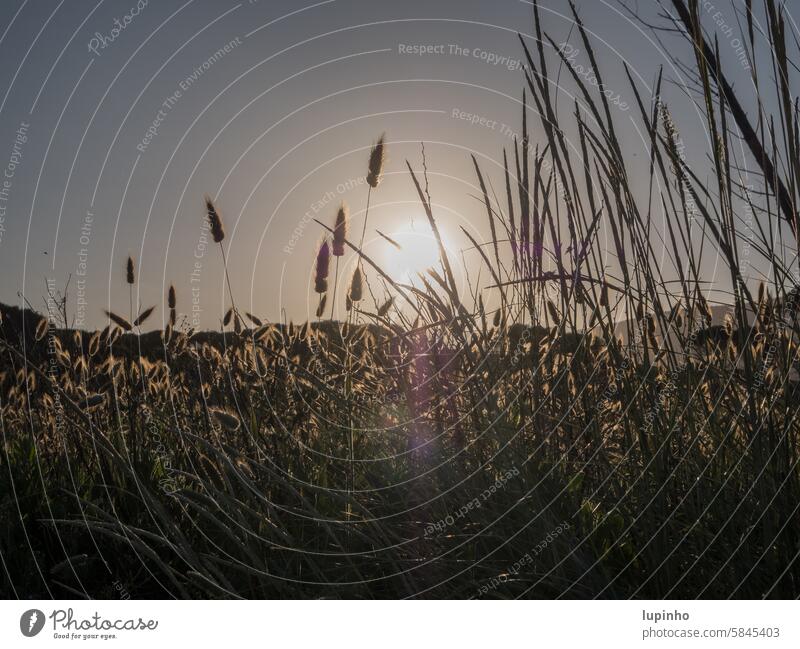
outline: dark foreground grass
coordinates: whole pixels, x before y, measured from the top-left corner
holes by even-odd
[[[172,319],[163,332],[137,335],[147,314],[115,315],[106,331],[91,334],[54,328],[52,318],[6,309],[2,327],[0,514],[1,593],[8,597],[117,597],[121,587],[133,597],[686,597],[796,597],[800,594],[797,352],[798,348],[796,250],[797,107],[786,78],[778,75],[775,135],[763,135],[769,114],[749,118],[737,109],[712,45],[696,30],[698,8],[676,12],[695,54],[698,89],[712,143],[710,180],[689,168],[679,152],[680,131],[657,90],[646,98],[632,82],[638,120],[651,145],[649,190],[633,189],[607,100],[572,71],[581,99],[568,119],[555,109],[547,71],[565,55],[550,51],[536,14],[537,44],[526,56],[523,138],[504,154],[499,173],[486,174],[474,158],[476,188],[484,202],[491,240],[478,243],[468,233],[472,282],[465,295],[444,245],[439,263],[412,285],[399,284],[365,255],[342,222],[331,228],[333,256],[359,255],[359,274],[342,289],[349,321],[275,326],[230,306],[223,332],[189,332],[175,324],[176,295],[167,297]],[[727,272],[728,316],[715,324],[701,270],[707,255],[717,255]],[[745,191],[731,143],[742,137],[762,174],[758,188]],[[765,18],[772,29],[775,70],[787,70],[781,12],[767,1]],[[409,189],[419,197],[434,236],[439,236],[426,179],[409,164]],[[739,256],[745,243],[770,279],[751,287],[741,275]],[[318,319],[332,300],[326,251],[317,260]],[[380,139],[380,160],[371,155],[369,191],[378,191],[386,141]],[[205,208],[224,255],[222,218],[211,197]],[[540,115],[542,142],[529,142],[530,115]],[[586,52],[594,52],[576,14],[577,33]],[[756,226],[742,235],[743,212],[753,217]],[[501,180],[498,200],[490,176]]]

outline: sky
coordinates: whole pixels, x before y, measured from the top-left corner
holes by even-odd
[[[203,195],[214,195],[228,230],[224,244],[236,306],[269,321],[312,318],[318,301],[313,289],[314,254],[324,230],[313,219],[332,224],[340,202],[349,204],[354,229],[361,229],[367,197],[366,169],[371,145],[385,132],[389,150],[383,182],[372,192],[365,251],[400,277],[413,276],[433,253],[430,234],[405,163],[421,171],[423,143],[435,213],[449,248],[457,253],[468,245],[462,226],[480,241],[489,236],[470,155],[474,154],[497,189],[502,183],[502,153],[521,129],[522,55],[518,32],[532,45],[533,20],[531,3],[518,0],[305,1],[117,0],[4,0],[0,8],[0,163],[5,172],[0,194],[0,301],[43,309],[46,282],[63,290],[69,277],[67,311],[75,326],[88,329],[105,326],[104,308],[128,315],[129,296],[125,278],[125,258],[132,255],[137,269],[136,300],[141,308],[157,305],[151,326],[162,326],[167,288],[175,284],[179,311],[193,327],[217,327],[231,299],[224,289],[222,254],[205,229]],[[612,2],[577,0],[577,8],[596,45],[606,82],[629,107],[634,101],[621,64],[626,60],[647,97],[660,64],[676,83],[666,88],[691,158],[704,155],[706,137],[693,106],[681,90],[680,76],[646,30]],[[704,17],[720,35],[723,57],[746,90],[747,75],[737,73],[734,8],[723,1]],[[557,41],[580,47],[566,1],[543,1],[544,25]],[[634,175],[647,155],[628,109],[616,115]],[[566,111],[572,111],[571,85],[563,79],[553,80]],[[657,19],[655,2],[628,3],[645,19]],[[404,252],[398,256],[376,230],[402,241]],[[346,282],[355,260],[348,254],[339,270],[340,282]],[[531,118],[533,144],[544,140],[537,120]],[[478,264],[466,254],[467,269]]]

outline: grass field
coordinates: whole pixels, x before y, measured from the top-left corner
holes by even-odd
[[[351,224],[346,210],[318,226],[325,241],[314,261],[318,315],[306,324],[273,325],[239,309],[230,285],[230,309],[219,332],[191,332],[178,318],[181,294],[164,295],[171,318],[162,330],[145,332],[150,313],[112,314],[104,332],[70,331],[55,299],[47,315],[7,307],[3,313],[0,380],[2,560],[0,591],[5,597],[154,597],[755,598],[800,596],[800,519],[797,232],[800,167],[797,108],[786,75],[775,76],[776,114],[749,115],[739,107],[714,54],[714,45],[693,29],[696,7],[677,12],[694,38],[699,101],[711,142],[708,171],[691,170],[679,153],[680,125],[657,92],[645,97],[631,81],[635,116],[650,145],[649,186],[633,187],[608,98],[574,72],[564,53],[541,32],[538,47],[521,46],[527,64],[521,139],[502,152],[505,172],[487,172],[472,158],[491,239],[478,242],[464,229],[468,266],[442,243],[425,167],[408,163],[409,193],[418,198],[439,251],[439,261],[410,284],[392,276],[361,250],[369,222]],[[555,109],[548,77],[559,62],[581,90],[580,101],[567,113]],[[774,43],[766,68],[786,71],[788,56],[779,9],[768,16]],[[378,193],[390,140],[380,139],[366,164],[367,192]],[[704,259],[715,256],[727,275],[726,301],[708,298]],[[745,188],[732,145],[747,147],[756,167],[756,188]],[[224,255],[223,212],[208,196],[204,215]],[[766,272],[763,282],[745,282],[740,261],[744,246]],[[339,277],[341,257],[358,259],[354,277]],[[347,321],[331,321],[333,300],[347,305]],[[591,54],[591,43],[575,15],[580,46]],[[132,262],[118,286],[137,282]],[[534,116],[542,141],[530,141]],[[454,279],[461,272],[471,277],[466,289]]]

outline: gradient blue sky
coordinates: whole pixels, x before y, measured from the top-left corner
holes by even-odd
[[[373,195],[367,251],[387,264],[390,250],[373,229],[390,234],[414,229],[423,236],[424,219],[403,161],[421,167],[420,142],[425,142],[433,198],[443,230],[455,249],[466,245],[458,226],[469,228],[479,240],[489,236],[469,154],[475,153],[499,190],[503,146],[511,145],[508,128],[519,130],[523,76],[513,63],[523,55],[515,33],[532,34],[532,5],[518,0],[397,2],[348,0],[293,2],[150,1],[105,48],[89,51],[96,33],[108,38],[115,23],[136,7],[136,0],[85,2],[38,0],[3,2],[0,12],[1,79],[0,166],[19,158],[10,184],[0,241],[0,301],[19,303],[18,290],[41,310],[46,277],[62,285],[71,272],[69,311],[86,329],[105,325],[104,307],[128,314],[128,296],[124,278],[125,257],[132,254],[139,270],[138,298],[143,306],[160,305],[151,324],[161,325],[163,299],[170,282],[176,285],[180,312],[190,314],[193,288],[202,327],[215,327],[225,309],[220,250],[202,249],[203,193],[217,195],[229,234],[225,242],[238,305],[267,319],[305,320],[317,306],[310,282],[315,247],[323,231],[313,222],[303,224],[303,216],[322,200],[318,218],[331,223],[340,199],[348,202],[359,230],[366,198],[365,171],[370,144],[384,131],[390,143],[385,181]],[[633,103],[620,60],[629,61],[646,95],[660,64],[673,79],[679,76],[641,27],[625,18],[616,3],[579,0],[577,6],[596,43],[607,85]],[[679,84],[668,89],[673,113],[679,116],[689,158],[705,154],[704,133]],[[557,41],[566,39],[572,26],[565,0],[543,1],[545,25]],[[634,111],[617,115],[635,175],[646,154],[631,121]],[[443,53],[420,56],[400,53],[401,45],[443,45]],[[183,90],[180,85],[227,43],[230,49]],[[718,2],[728,22],[735,26],[736,14],[729,2]],[[564,83],[560,101],[572,112],[571,84]],[[642,16],[655,19],[656,3],[641,2]],[[492,126],[454,117],[453,112],[484,117]],[[722,54],[734,71],[737,64],[728,40]],[[479,53],[511,59],[511,65],[493,64]],[[82,279],[84,304],[78,309],[76,280]],[[531,117],[533,142],[542,140],[536,119]],[[155,120],[157,133],[137,150]],[[18,143],[16,132],[27,124],[25,144]],[[90,231],[81,230],[91,212]],[[450,46],[470,49],[465,56]],[[574,29],[569,42],[579,45]]]

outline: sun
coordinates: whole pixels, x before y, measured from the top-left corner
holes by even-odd
[[[410,283],[417,279],[417,274],[425,271],[432,267],[439,268],[439,250],[436,238],[429,226],[425,225],[411,225],[404,228],[386,233],[397,246],[385,240],[381,241],[384,266],[389,274],[394,280],[406,283]],[[444,234],[440,231],[444,245],[449,257],[452,252],[452,248]]]

